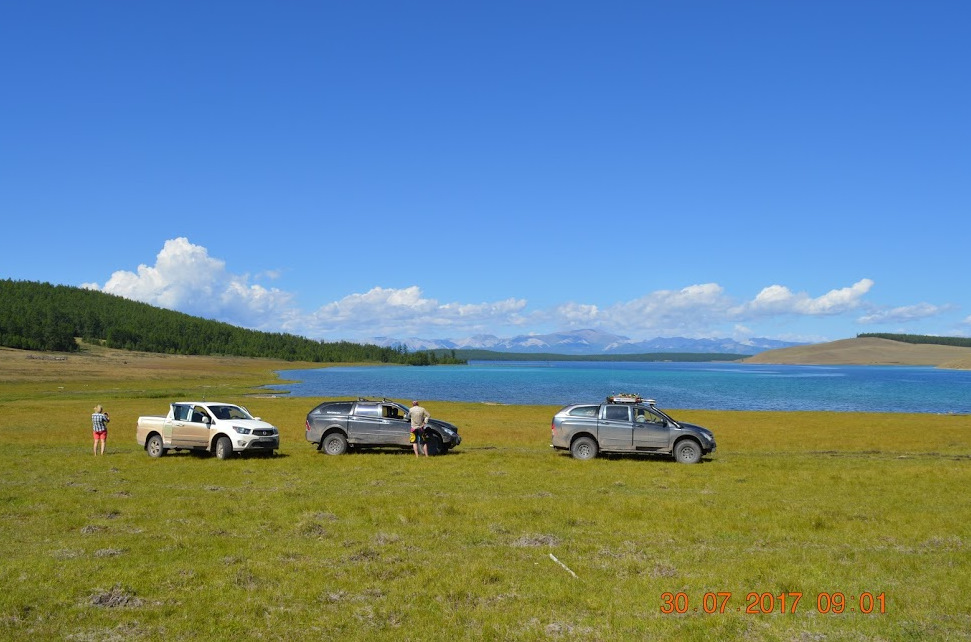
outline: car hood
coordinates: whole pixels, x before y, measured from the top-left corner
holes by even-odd
[[[221,420],[219,423],[224,426],[236,426],[253,429],[274,428],[272,424],[261,420],[251,419],[248,420],[244,419],[233,419],[229,420]]]
[[[713,434],[711,430],[697,425],[679,421],[678,423],[682,429],[699,432],[713,438]]]
[[[434,426],[439,428],[443,428],[455,433],[458,433],[458,428],[454,425],[448,422],[440,420],[433,419],[429,419],[428,423]]]

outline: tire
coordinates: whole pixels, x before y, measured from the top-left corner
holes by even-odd
[[[447,450],[444,446],[441,436],[436,433],[430,433],[426,438],[427,447],[429,456],[446,455]]]
[[[570,451],[573,458],[580,460],[588,460],[596,457],[599,449],[596,441],[589,437],[580,437],[574,441],[571,445]]]
[[[346,453],[348,448],[347,440],[342,433],[336,432],[328,434],[324,438],[321,447],[322,451],[329,455],[340,455]]]
[[[156,458],[160,457],[166,454],[167,450],[164,446],[161,436],[157,434],[153,434],[148,440],[146,444],[146,451],[151,457]]]
[[[677,462],[685,464],[695,464],[701,461],[702,454],[702,450],[699,444],[692,439],[684,439],[676,444],[674,452],[674,457]]]
[[[228,436],[220,436],[217,440],[215,446],[215,454],[218,459],[222,460],[226,460],[232,457],[233,451],[232,443]]]

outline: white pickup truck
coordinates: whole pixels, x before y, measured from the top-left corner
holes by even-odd
[[[227,459],[237,452],[262,452],[268,454],[279,448],[279,432],[277,428],[257,417],[253,418],[245,408],[232,404],[213,402],[187,402],[172,403],[167,416],[142,416],[137,420],[136,439],[151,457],[161,457],[170,449],[202,450],[214,453],[220,459]]]

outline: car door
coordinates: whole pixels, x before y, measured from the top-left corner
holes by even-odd
[[[172,404],[172,419],[167,422],[165,432],[169,434],[172,447],[178,448],[191,446],[192,438],[191,433],[191,429],[188,425],[191,419],[192,411],[192,404]]]
[[[659,414],[646,407],[637,406],[633,410],[634,417],[633,428],[633,445],[635,450],[656,450],[666,448],[670,437],[670,429],[665,419]]]
[[[598,427],[598,438],[600,449],[607,451],[617,451],[621,452],[633,450],[631,407],[624,405],[608,405],[603,406],[602,415]]]
[[[395,404],[381,404],[381,414],[384,421],[376,426],[378,443],[390,445],[409,445],[410,423],[406,410]]]
[[[212,420],[204,407],[200,405],[188,406],[188,412],[182,415],[184,419],[175,421],[173,431],[173,446],[190,448],[207,447],[209,442],[210,422],[204,421],[207,419]]]

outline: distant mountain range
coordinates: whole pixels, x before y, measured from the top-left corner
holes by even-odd
[[[385,347],[396,347],[405,346],[410,351],[446,349],[481,349],[502,352],[527,353],[547,353],[571,355],[612,354],[635,354],[664,352],[681,353],[711,353],[753,355],[769,350],[796,346],[805,344],[761,338],[754,338],[743,341],[728,339],[694,339],[675,337],[635,341],[627,337],[590,329],[567,332],[559,332],[542,335],[521,335],[509,338],[502,338],[491,335],[476,335],[463,339],[438,339],[375,337],[368,342]]]

